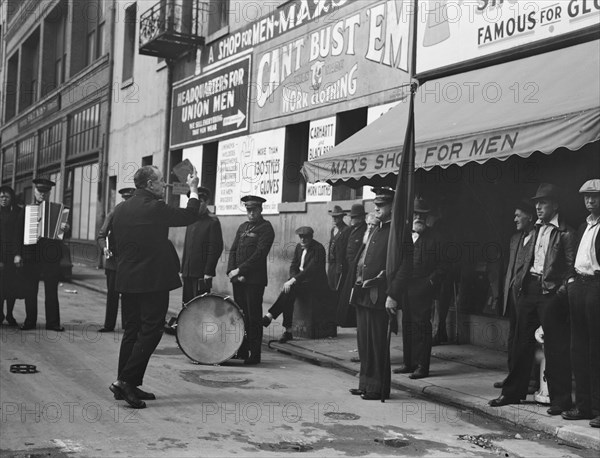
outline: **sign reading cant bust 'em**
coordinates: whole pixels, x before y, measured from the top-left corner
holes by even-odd
[[[171,147],[179,147],[193,144],[237,133],[248,132],[248,127],[249,81],[251,62],[250,54],[212,71],[179,84],[173,88],[171,127]]]
[[[420,0],[417,39],[417,73],[422,73],[445,67],[451,67],[475,59],[515,49],[522,46],[527,47],[544,40],[552,40],[559,41],[569,34],[597,27],[600,22],[600,0],[566,0],[562,1],[538,0]]]
[[[393,1],[377,2],[361,2],[353,2],[334,16],[330,16],[323,27],[309,29],[307,27],[290,34],[286,41],[275,41],[256,47],[251,91],[252,101],[252,120],[254,124],[325,107],[334,103],[339,111],[355,107],[359,99],[379,94],[385,96],[408,81],[408,46],[410,27],[410,2]],[[310,113],[316,117],[322,113]],[[352,101],[355,105],[350,107]]]
[[[263,214],[277,214],[282,195],[283,163],[285,140],[285,128],[281,128],[251,135],[238,137],[218,142],[218,158],[217,179],[215,195],[215,205],[216,213],[220,215],[237,215],[245,213],[245,209],[241,204],[240,199],[245,195],[256,195],[267,199],[263,206]]]

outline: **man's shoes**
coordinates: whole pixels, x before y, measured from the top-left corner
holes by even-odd
[[[16,321],[13,317],[8,317],[6,318],[8,326],[14,327],[18,325]]]
[[[248,358],[244,360],[244,365],[256,365],[260,364],[261,361],[260,358]]]
[[[34,324],[27,324],[25,323],[20,326],[20,330],[22,330],[23,331],[36,329],[36,325]]]
[[[360,389],[354,388],[349,389],[349,391],[352,395],[356,395],[359,396],[365,394],[365,391]]]
[[[146,392],[135,386],[134,391],[135,393],[140,400],[155,400],[156,398],[155,394],[150,392]],[[114,399],[117,400],[121,400],[124,398],[119,394],[115,393],[114,395]]]
[[[176,328],[172,325],[176,323],[176,319],[177,318],[173,317],[167,322],[165,322],[163,329],[166,334],[171,335],[176,335]]]
[[[494,382],[493,387],[494,385],[494,388],[500,389],[504,387],[506,382],[506,379],[503,380],[499,382]]]
[[[52,330],[56,332],[64,332],[65,330],[65,328],[61,326],[46,326],[45,330]]]
[[[361,398],[364,400],[380,400],[381,398],[381,394],[379,393],[367,392],[363,392],[365,393],[361,394]]]
[[[360,357],[351,357],[350,360],[351,362],[358,363],[360,362]]]
[[[293,340],[293,336],[291,332],[285,331],[282,335],[278,341],[280,343],[285,343],[291,340]]]
[[[268,327],[270,324],[272,320],[271,318],[266,315],[262,317],[262,323],[263,327]]]
[[[561,415],[563,411],[567,410],[562,408],[563,407],[555,406],[551,406],[547,411],[548,414],[552,416]]]
[[[592,419],[589,423],[590,426],[596,428],[600,428],[600,416],[596,416],[596,417]]]
[[[416,367],[408,366],[403,364],[397,368],[393,369],[393,371],[392,372],[396,374],[405,374],[415,372],[413,371],[417,368]]]
[[[137,409],[141,409],[146,407],[145,401],[143,401],[136,395],[134,387],[128,383],[120,380],[118,380],[110,385],[109,389],[116,395],[120,395],[130,406]]]
[[[594,418],[593,414],[590,412],[585,412],[581,411],[577,408],[574,408],[567,411],[563,411],[561,414],[562,418],[566,420],[580,420],[585,419],[590,420]]]
[[[99,329],[98,332],[103,333],[110,332],[114,332],[114,328],[111,328],[103,327]]]
[[[409,376],[410,379],[420,379],[425,378],[429,376],[429,372],[421,367],[417,367],[417,369],[410,375]]]
[[[499,396],[499,397],[488,402],[489,405],[493,407],[499,407],[512,404],[520,404],[520,402],[518,399],[514,399],[506,396],[504,395]]]

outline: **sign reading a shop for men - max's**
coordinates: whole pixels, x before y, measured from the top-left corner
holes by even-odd
[[[247,55],[217,69],[174,86],[172,102],[171,133],[171,148],[177,147],[188,146],[229,135],[248,132],[249,82],[251,63],[251,56]]]
[[[471,65],[489,64],[519,57],[519,52],[530,52],[533,47],[550,46],[559,47],[572,37],[596,39],[600,22],[600,0],[419,0],[419,12],[417,32],[417,74],[434,73],[443,69],[449,72],[460,71],[460,68]]]
[[[409,43],[412,1],[353,1],[334,15],[329,16],[322,27],[306,26],[286,34],[284,40],[273,40],[267,44],[255,47],[251,93],[252,101],[252,124],[260,129],[270,127],[287,121],[296,122],[331,116],[333,105],[336,112],[401,99],[404,93],[403,85],[408,82]],[[288,120],[281,118],[294,117]]]

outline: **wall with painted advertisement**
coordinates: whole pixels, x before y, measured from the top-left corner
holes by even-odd
[[[373,2],[353,2],[329,17],[324,26],[300,27],[264,45],[254,47],[251,91],[250,130],[254,131],[331,116],[332,112],[336,113],[363,106],[379,104],[401,98],[406,89],[402,86],[408,82],[409,42],[411,23],[411,2],[398,0]]]
[[[244,195],[256,195],[267,199],[263,206],[263,214],[278,214],[278,205],[281,201],[283,178],[283,165],[285,138],[285,128],[219,141],[218,152],[217,178],[215,196],[215,214],[220,215],[239,215],[245,213],[245,209],[240,200]]]

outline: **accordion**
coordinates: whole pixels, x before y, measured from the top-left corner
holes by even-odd
[[[69,209],[62,204],[58,203],[43,202],[38,205],[26,205],[25,212],[24,245],[32,245],[38,243],[39,238],[58,239],[63,239],[64,231],[61,229],[62,223],[66,223],[69,215]]]

